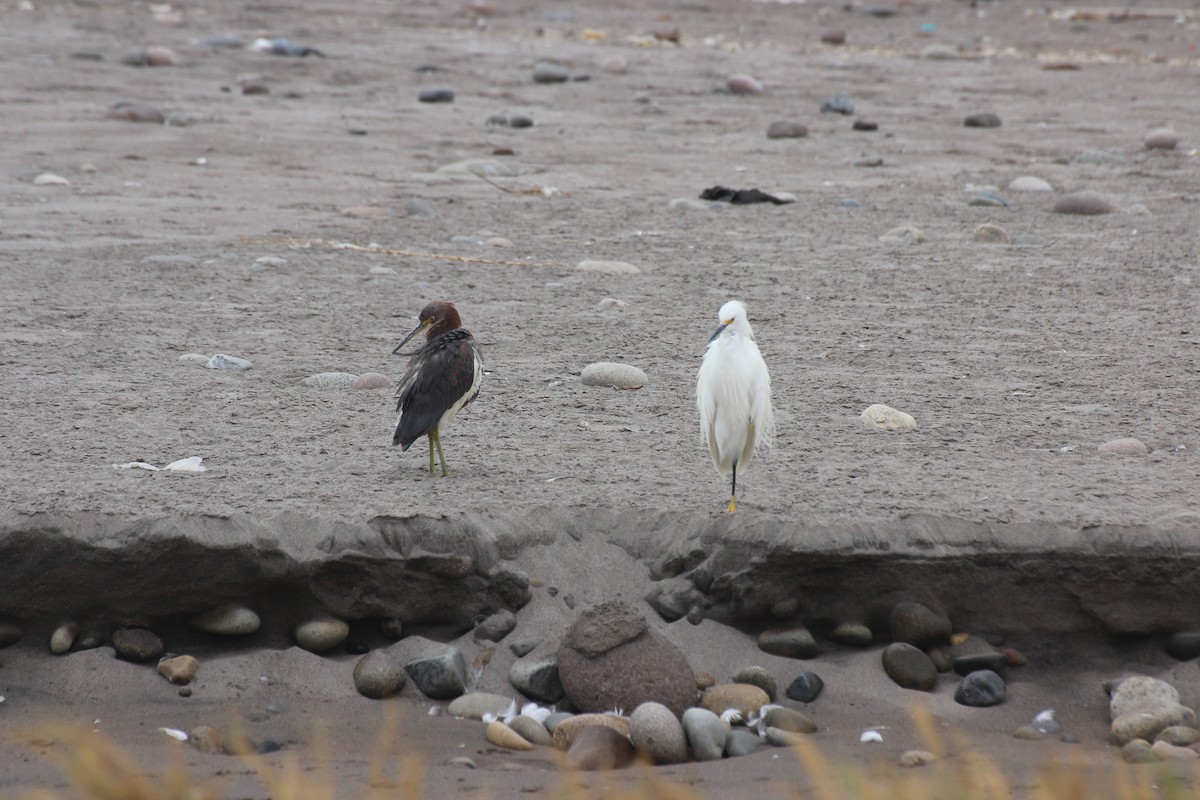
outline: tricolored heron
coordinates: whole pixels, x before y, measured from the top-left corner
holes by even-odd
[[[403,355],[412,356],[408,367],[395,392],[398,416],[392,441],[406,451],[420,436],[427,436],[430,445],[429,470],[434,473],[434,452],[436,448],[443,476],[449,475],[440,442],[440,432],[459,410],[476,398],[481,384],[482,364],[478,347],[472,334],[461,326],[461,319],[454,305],[445,301],[436,301],[428,304],[420,313],[418,325],[391,351],[396,355],[409,340],[422,331],[426,331],[426,341],[418,350]]]
[[[771,446],[775,431],[769,374],[758,347],[743,304],[735,299],[724,304],[719,311],[720,324],[710,338],[699,372],[697,387],[697,400],[703,437],[708,446],[714,466],[720,475],[732,474],[731,496],[726,511],[733,512],[736,508],[736,483],[738,468],[747,466],[757,448]]]

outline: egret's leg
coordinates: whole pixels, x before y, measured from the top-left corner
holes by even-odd
[[[729,513],[733,513],[736,509],[736,460],[733,465],[732,474],[732,483],[731,498],[727,506],[726,511]]]
[[[435,443],[437,439],[437,429],[433,428],[427,435],[427,438],[429,446],[429,471],[432,475],[434,472]]]
[[[443,478],[450,474],[447,468],[440,442],[440,434],[437,428],[434,428],[432,433],[433,437],[433,442],[436,447],[439,460],[441,467]]]

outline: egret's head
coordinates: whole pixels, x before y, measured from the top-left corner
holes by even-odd
[[[740,301],[730,300],[723,305],[718,314],[720,324],[710,338],[710,342],[715,341],[727,328],[744,335],[753,336],[748,320],[745,307]]]

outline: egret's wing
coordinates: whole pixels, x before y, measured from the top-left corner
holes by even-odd
[[[751,421],[755,430],[754,441],[754,448],[770,448],[773,444],[776,430],[772,400],[770,375],[765,364],[755,347],[755,354],[761,367],[756,377],[754,390],[751,400]]]
[[[710,440],[713,422],[715,418],[716,406],[716,400],[715,381],[717,377],[715,363],[715,354],[710,344],[700,367],[697,384],[697,403],[700,419],[702,438],[707,444]]]

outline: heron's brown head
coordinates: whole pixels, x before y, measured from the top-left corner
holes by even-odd
[[[461,327],[461,319],[453,303],[446,301],[432,301],[420,313],[418,323],[393,350],[393,354],[399,353],[405,344],[420,332],[425,331],[426,341],[430,341],[448,331]]]

